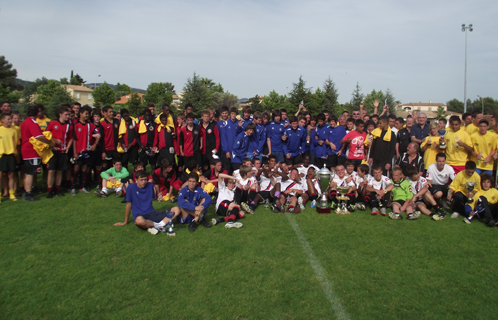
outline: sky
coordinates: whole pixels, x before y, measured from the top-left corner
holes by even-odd
[[[467,33],[467,97],[473,101],[478,96],[498,98],[498,2],[489,0],[477,1],[403,1],[385,0],[363,1],[209,1],[96,1],[18,0],[0,2],[0,51],[18,72],[18,78],[31,81],[44,76],[50,79],[69,78],[72,69],[88,82],[125,83],[132,87],[144,89],[152,82],[172,82],[177,92],[181,92],[186,82],[194,73],[222,84],[225,90],[242,98],[265,95],[274,90],[281,94],[288,93],[301,75],[313,92],[329,77],[336,83],[340,104],[349,101],[357,82],[365,94],[375,90],[390,90],[400,102],[446,102],[454,98],[464,101],[465,37],[461,24],[473,24],[475,31]]]

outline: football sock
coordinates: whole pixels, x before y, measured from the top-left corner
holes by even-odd
[[[160,223],[155,223],[154,221],[154,227],[157,229],[165,226],[167,224],[163,221],[158,222]]]
[[[55,189],[56,192],[59,192],[60,190],[60,186],[58,185],[56,185],[54,189]]]
[[[53,188],[52,187],[48,187],[48,191],[50,194],[53,190]]]
[[[108,189],[106,188],[108,187],[104,187],[103,186],[102,191],[107,194]]]

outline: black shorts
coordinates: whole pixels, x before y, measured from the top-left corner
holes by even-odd
[[[396,203],[400,205],[401,206],[403,206],[404,205],[406,201],[404,200],[393,200],[392,204]]]
[[[32,159],[24,160],[24,168],[25,174],[30,175],[36,175],[41,173],[41,167],[42,161],[41,163],[41,158],[36,158]]]
[[[109,168],[113,166],[113,159],[120,159],[121,161],[121,154],[118,152],[114,150],[106,150],[108,151],[104,151],[106,160],[103,160],[103,164],[105,163],[107,168]]]
[[[154,167],[156,167],[157,159],[156,153],[152,152],[151,155],[148,155],[145,150],[141,150],[140,152],[139,150],[139,159],[143,164],[145,169],[148,163],[149,164]]]
[[[92,155],[89,153],[87,153],[88,157],[86,157],[86,158],[82,156],[77,159],[75,163],[75,165],[82,166],[92,166],[92,165],[94,161],[92,158]]]
[[[67,169],[68,167],[68,157],[67,153],[63,153],[62,151],[53,151],[53,155],[52,157],[49,161],[46,166],[49,171],[56,170],[63,171]]]
[[[92,168],[93,167],[101,167],[103,163],[102,156],[101,152],[97,151],[90,151],[89,153],[92,158],[93,162]]]
[[[174,151],[172,154],[169,147],[167,147],[159,150],[158,156],[157,159],[157,165],[160,166],[161,166],[161,161],[164,159],[168,159],[170,163],[170,164],[174,164],[174,155],[175,157]],[[200,163],[200,162],[201,161],[197,162]],[[199,155],[200,157],[200,154]]]
[[[293,165],[302,163],[303,159],[303,157],[302,155],[298,155],[295,157],[291,157],[290,159],[285,156],[285,163],[288,165]]]
[[[7,155],[3,155],[0,159],[0,172],[14,172],[18,170],[17,167],[17,162],[16,158],[14,154],[11,154]]]
[[[214,165],[214,160],[212,152],[206,152],[206,154],[203,154],[202,157],[202,164],[203,166],[207,166]]]
[[[433,195],[434,195],[438,192],[442,192],[444,197],[446,195],[447,195],[449,187],[448,185],[434,185],[433,183],[432,187],[429,187],[429,192]]]
[[[257,193],[257,194],[261,196],[264,200],[272,198],[271,197],[271,191],[261,191]]]
[[[149,220],[156,223],[160,222],[165,218],[169,218],[169,219],[173,218],[174,215],[173,212],[172,212],[168,210],[164,210],[166,211],[156,212],[151,212],[146,214],[140,215],[138,216],[142,216],[144,219]]]
[[[202,156],[200,152],[196,153],[192,156],[190,157],[184,157],[184,165],[187,166],[189,165],[189,162],[193,160],[199,166],[197,167],[202,166]]]
[[[231,203],[231,201],[227,200],[225,200],[220,203],[216,212],[216,214],[220,216],[224,216],[224,217],[228,215],[228,208]]]
[[[329,155],[326,163],[328,168],[335,168],[338,164],[338,156],[336,155]]]

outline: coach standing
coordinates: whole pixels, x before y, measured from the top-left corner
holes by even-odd
[[[411,141],[416,142],[419,146],[428,135],[429,137],[429,126],[427,123],[427,115],[422,112],[418,114],[418,123],[413,126],[410,133]]]

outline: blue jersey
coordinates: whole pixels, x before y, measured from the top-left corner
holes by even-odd
[[[283,142],[281,138],[282,138],[285,128],[283,124],[282,124],[278,122],[272,121],[267,124],[267,138],[270,138],[271,147],[271,151],[272,153],[277,152],[283,152]]]
[[[245,131],[246,125],[252,122],[253,122],[253,117],[251,116],[247,119],[241,118],[242,126],[239,126],[237,130],[237,134],[239,134],[241,132]]]
[[[327,147],[328,147],[326,143],[329,137],[330,133],[330,127],[324,124],[323,126],[317,126],[315,133],[314,139],[312,140],[314,144],[315,157],[318,158],[326,158],[327,154]],[[324,142],[321,146],[317,142],[321,140]]]
[[[330,146],[327,147],[328,155],[336,155],[339,150],[340,152],[340,150],[342,146],[340,142],[345,136],[346,135],[346,131],[344,127],[340,125],[339,125],[334,128],[330,127],[329,129],[330,131],[328,140],[333,143],[336,147],[336,150],[332,150]]]
[[[287,136],[287,140],[285,141],[283,146],[285,155],[290,154],[293,158],[305,152],[306,144],[306,131],[301,127],[298,126],[295,131],[289,126],[285,131]]]
[[[144,188],[139,188],[137,184],[133,183],[128,186],[126,194],[126,202],[131,202],[132,206],[132,211],[133,221],[138,216],[144,215],[148,213],[156,212],[152,205],[152,201],[154,197],[155,193],[153,184],[151,182],[147,182]]]
[[[211,205],[212,199],[201,187],[197,186],[193,192],[186,186],[180,190],[178,196],[178,206],[181,208],[192,211],[195,211],[195,207],[200,205],[203,198],[205,200],[202,206],[206,209]]]
[[[242,163],[243,160],[246,156],[247,151],[248,151],[250,135],[249,137],[245,132],[240,132],[237,136],[234,143],[231,161],[234,163]]]
[[[252,153],[253,152],[255,151],[258,155],[262,153],[264,145],[266,142],[267,135],[265,126],[257,124],[254,132],[252,136],[250,137],[249,142],[248,152]]]
[[[223,129],[223,135],[220,134],[221,138],[221,143],[222,149],[225,153],[228,152],[232,152],[235,139],[238,126],[238,122],[237,120],[233,121],[229,118],[226,122],[226,124]]]
[[[225,132],[224,131],[228,121],[220,120],[216,123],[219,132],[220,142],[220,149],[223,150],[223,148],[222,141],[225,134]]]

